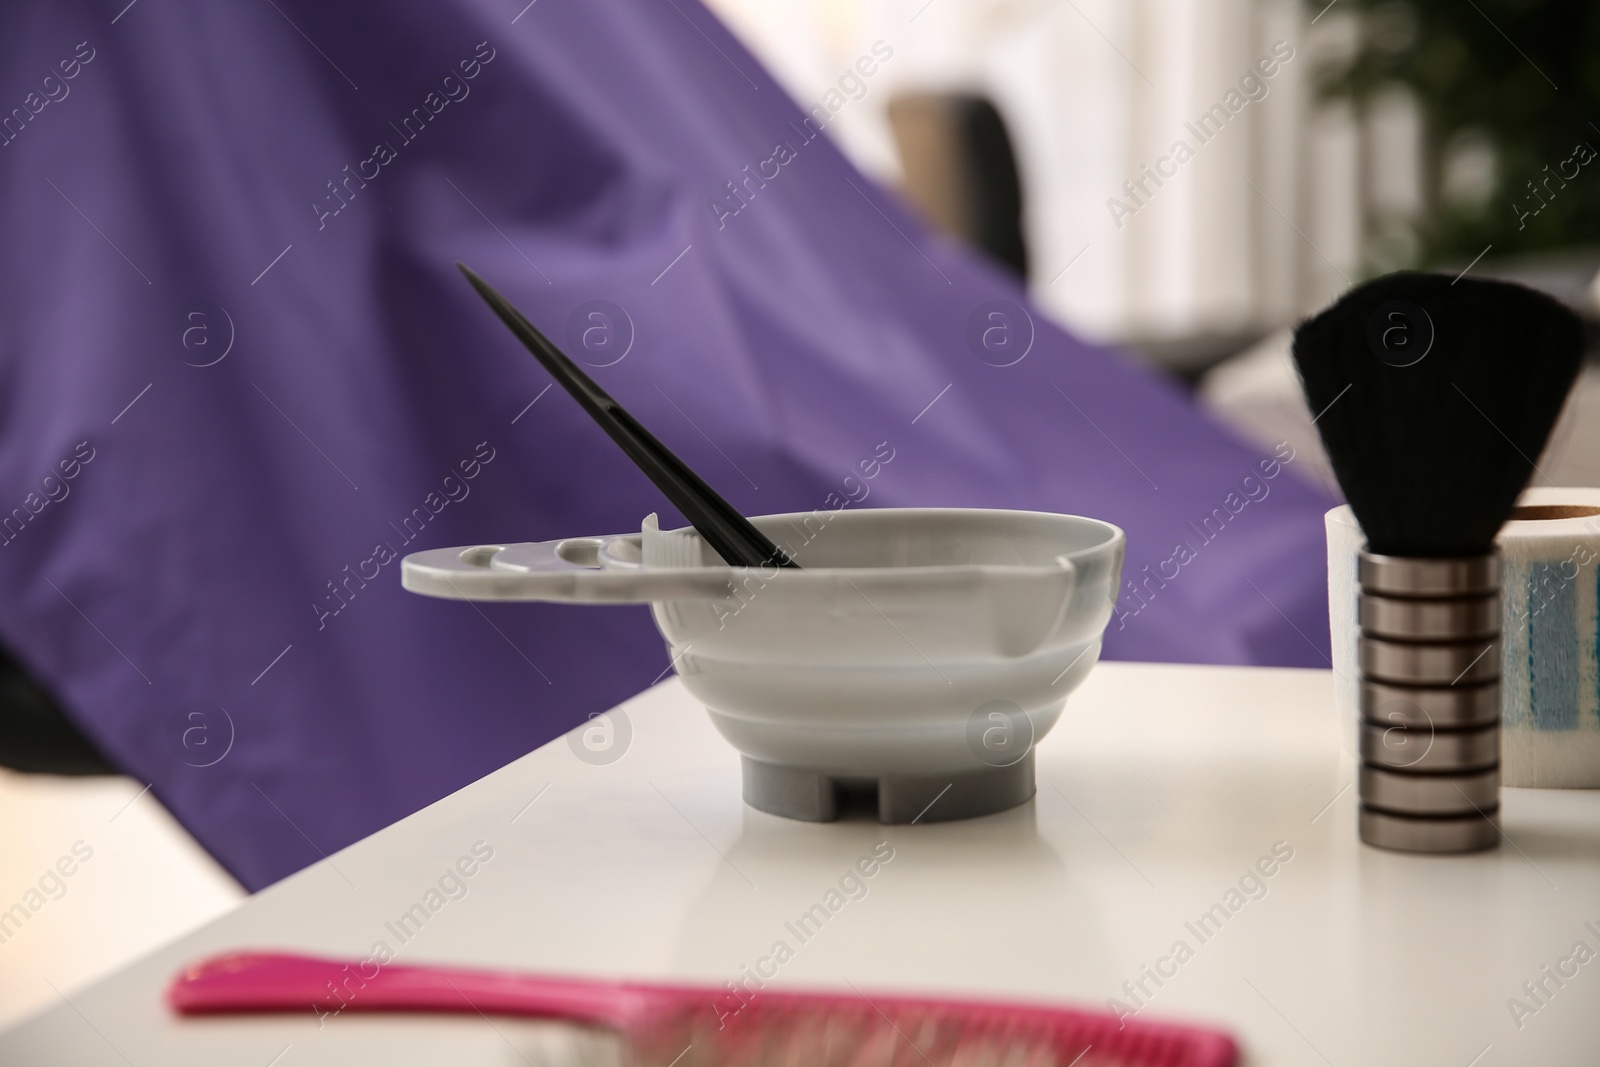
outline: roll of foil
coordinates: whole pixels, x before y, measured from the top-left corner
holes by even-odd
[[[1600,488],[1533,488],[1524,493],[1517,512],[1497,537],[1502,559],[1501,697],[1502,703],[1501,779],[1504,786],[1600,788]],[[1359,757],[1360,681],[1357,559],[1365,539],[1347,505],[1326,514],[1331,631],[1336,698],[1342,721],[1345,752]]]

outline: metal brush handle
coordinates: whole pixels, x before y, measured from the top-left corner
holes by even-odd
[[[1498,843],[1501,625],[1499,554],[1453,559],[1410,559],[1363,552],[1359,559],[1362,744],[1360,836],[1372,846],[1411,852],[1467,852],[1490,847]]]

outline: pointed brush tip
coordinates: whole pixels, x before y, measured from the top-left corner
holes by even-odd
[[[489,283],[463,264],[458,264],[462,272],[479,296],[487,303],[498,312],[515,312],[515,307]]]

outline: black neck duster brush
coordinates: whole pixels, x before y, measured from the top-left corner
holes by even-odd
[[[1462,852],[1498,843],[1501,626],[1499,557],[1494,540],[1526,485],[1580,366],[1585,340],[1583,325],[1569,309],[1538,292],[1510,283],[1401,272],[1361,285],[1295,331],[1293,356],[1336,477],[1367,539],[1359,561],[1361,702],[1360,837],[1370,845],[1415,852]]]

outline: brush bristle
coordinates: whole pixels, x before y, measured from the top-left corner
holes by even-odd
[[[1586,331],[1576,315],[1559,302],[1529,288],[1505,282],[1401,272],[1359,286],[1296,330],[1292,355],[1336,477],[1367,538],[1369,551],[1388,555],[1435,558],[1486,553],[1528,481],[1581,364]]]

